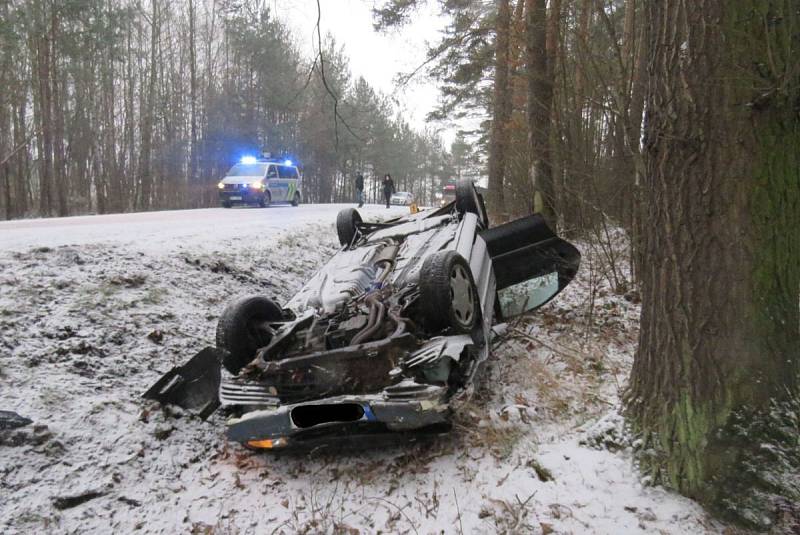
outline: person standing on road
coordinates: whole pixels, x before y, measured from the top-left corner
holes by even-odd
[[[359,173],[356,177],[355,182],[356,196],[359,208],[363,207],[364,201],[364,179],[363,175]]]
[[[390,208],[390,200],[391,196],[395,191],[394,184],[390,174],[388,173],[384,176],[383,185],[383,191],[386,203],[386,208]]]

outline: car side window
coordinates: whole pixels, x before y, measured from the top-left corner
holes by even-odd
[[[280,178],[288,178],[292,179],[297,178],[296,168],[287,166],[278,166]]]
[[[270,165],[267,174],[267,178],[277,178],[278,176],[278,170],[277,172],[275,165]]]

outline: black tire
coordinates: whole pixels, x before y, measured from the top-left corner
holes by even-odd
[[[266,191],[263,196],[261,200],[259,201],[259,205],[261,208],[265,208],[270,206],[271,204],[271,194],[267,191]]]
[[[291,202],[292,206],[297,207],[301,202],[301,196],[299,192],[296,192]]]
[[[477,323],[479,314],[479,298],[468,262],[455,251],[441,251],[427,257],[420,270],[419,295],[420,310],[426,329],[434,333],[450,327],[456,333],[470,333]]]
[[[479,220],[483,223],[484,228],[488,228],[488,217],[481,198],[476,189],[472,181],[464,179],[457,182],[456,187],[456,208],[459,213],[472,213],[477,215]]]
[[[338,238],[341,245],[346,246],[352,242],[357,232],[357,224],[362,223],[362,218],[356,209],[352,208],[347,208],[342,210],[338,213],[336,225]]]
[[[223,208],[231,208],[232,204],[229,202],[223,202],[222,205]]]
[[[269,344],[272,335],[263,329],[258,329],[255,325],[270,321],[280,321],[282,317],[281,308],[268,298],[260,296],[246,296],[238,299],[228,304],[219,319],[216,332],[216,346],[228,352],[222,364],[231,373],[236,374],[255,357],[257,350]]]

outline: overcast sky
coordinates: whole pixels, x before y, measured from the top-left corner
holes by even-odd
[[[452,142],[456,129],[453,125],[425,123],[425,115],[436,106],[438,95],[436,83],[422,76],[401,90],[395,89],[394,78],[399,73],[410,72],[425,59],[426,43],[438,42],[439,31],[444,25],[444,21],[436,16],[434,2],[416,13],[411,24],[387,34],[374,32],[372,25],[372,14],[373,0],[321,0],[322,17],[321,21],[322,33],[330,32],[339,44],[343,44],[354,77],[363,76],[373,87],[395,98],[406,119],[416,130],[421,130],[426,126],[442,129],[441,134],[447,146]],[[316,36],[314,31],[317,17],[317,0],[269,0],[276,16],[294,29],[306,57],[312,57],[316,50]]]

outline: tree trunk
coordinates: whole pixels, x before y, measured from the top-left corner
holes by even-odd
[[[635,0],[628,0],[626,8],[634,11],[632,16],[639,26],[635,36],[630,36],[634,41],[633,48],[629,51],[632,68],[631,77],[630,101],[627,110],[627,127],[626,144],[633,164],[634,180],[632,195],[630,238],[631,246],[630,263],[632,278],[634,282],[638,281],[643,262],[642,253],[642,243],[643,227],[641,191],[645,168],[641,150],[641,138],[645,91],[646,91],[645,80],[648,53],[647,44],[646,26],[642,22],[643,18],[640,13],[636,13]]]
[[[38,111],[39,139],[39,192],[40,196],[39,209],[41,217],[51,215],[53,204],[53,167],[52,163],[53,145],[51,106],[50,62],[49,58],[50,50],[49,38],[44,29],[45,22],[42,22],[41,33],[34,37],[36,51],[37,81],[38,90],[36,94],[38,101],[34,108]],[[46,16],[43,12],[42,19]]]
[[[146,108],[143,112],[143,118],[141,130],[141,149],[138,167],[140,193],[137,205],[138,210],[149,210],[152,194],[153,178],[151,165],[155,99],[156,91],[157,56],[159,27],[158,0],[152,0],[150,65],[148,77],[148,86],[145,104]]]
[[[115,69],[114,71],[115,59],[114,48],[110,47],[107,64],[102,69],[102,80],[101,93],[103,125],[102,168],[102,173],[96,177],[97,205],[100,213],[125,211],[129,204],[127,191],[124,187],[123,177],[124,169],[117,157],[116,112]]]
[[[26,179],[29,171],[29,164],[28,150],[21,151],[15,156],[16,164],[16,198],[14,214],[15,217],[21,217],[25,215],[28,209],[28,197],[29,185]],[[26,91],[20,91],[20,96],[16,106],[14,118],[14,143],[15,147],[24,142],[28,143],[25,119],[28,106],[28,100]]]
[[[647,15],[650,25],[649,90],[647,100],[645,201],[646,221],[640,339],[627,396],[627,416],[645,440],[642,468],[663,483],[756,525],[780,497],[796,501],[800,496],[784,489],[774,471],[800,463],[797,445],[798,419],[777,423],[773,419],[787,399],[797,398],[800,363],[800,163],[800,123],[796,110],[800,89],[787,66],[796,64],[790,44],[800,29],[788,3],[764,5],[755,0],[732,2],[705,0],[701,2],[650,2]],[[774,457],[781,451],[787,452],[779,464]],[[794,445],[781,443],[788,436]]]
[[[510,117],[510,107],[507,102],[511,99],[509,80],[509,51],[510,21],[511,17],[509,0],[498,0],[496,30],[495,73],[493,115],[489,161],[488,191],[489,213],[502,218],[505,211],[504,192],[504,181],[506,154],[508,143],[508,124]]]
[[[51,64],[50,73],[52,104],[53,136],[53,185],[54,193],[57,203],[57,212],[60,217],[68,216],[68,196],[70,189],[70,185],[67,179],[66,166],[66,158],[64,144],[64,116],[63,103],[58,65],[58,33],[59,25],[57,8],[54,2],[52,7],[50,37],[51,48],[50,57]]]
[[[547,40],[548,20],[547,22],[546,0],[526,0],[527,24],[527,39],[528,99],[528,128],[530,161],[529,166],[529,178],[534,189],[541,199],[541,212],[547,220],[555,217],[553,184],[549,145],[550,131],[550,114],[552,103],[553,87],[550,69],[548,65]]]
[[[189,0],[188,6],[189,12],[189,56],[190,78],[190,129],[189,174],[187,181],[189,191],[188,200],[191,206],[195,207],[199,206],[200,198],[198,192],[199,185],[197,179],[197,128],[196,109],[197,95],[196,56],[195,15],[194,0]]]

